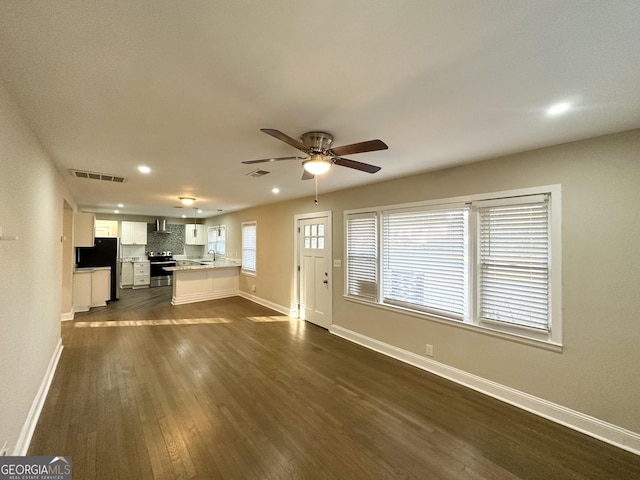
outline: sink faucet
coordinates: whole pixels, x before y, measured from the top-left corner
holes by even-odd
[[[208,254],[212,254],[213,258],[213,262],[217,261],[216,260],[216,256],[215,254],[216,254],[215,250],[210,250],[209,249]]]

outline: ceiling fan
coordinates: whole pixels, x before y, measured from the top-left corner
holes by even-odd
[[[293,156],[244,161],[241,163],[252,164],[285,160],[303,160],[302,165],[304,169],[302,180],[311,179],[326,172],[333,164],[347,167],[372,174],[378,172],[382,167],[351,160],[341,156],[388,149],[387,145],[379,139],[341,146],[332,148],[333,136],[325,132],[313,131],[302,134],[299,141],[275,129],[261,129],[261,131],[298,149],[306,154],[306,156]]]

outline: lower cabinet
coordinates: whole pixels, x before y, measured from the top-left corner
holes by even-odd
[[[120,288],[131,288],[133,285],[133,262],[127,261],[121,263],[121,267]]]
[[[135,289],[140,288],[148,288],[150,284],[150,266],[149,262],[145,262],[123,261],[121,265],[120,284],[121,288],[131,288]]]
[[[94,269],[88,268],[75,271],[73,277],[73,306],[74,312],[79,312],[88,311],[91,307],[104,306],[106,305],[111,296],[110,285],[111,273],[110,268],[98,268]]]
[[[92,273],[91,280],[91,307],[102,306],[106,306],[107,302],[111,297],[111,274],[110,270],[97,270]]]
[[[90,308],[92,298],[92,288],[91,281],[92,271],[76,271],[73,276],[73,308],[74,312],[88,311]]]
[[[146,288],[150,286],[150,266],[149,262],[133,262],[133,288]]]

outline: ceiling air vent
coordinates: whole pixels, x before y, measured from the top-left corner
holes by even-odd
[[[100,180],[111,182],[119,183],[123,183],[127,180],[124,177],[108,174],[84,171],[72,169],[71,168],[70,172],[74,177],[87,179]]]
[[[245,175],[252,177],[257,178],[265,175],[271,173],[268,171],[263,170],[259,169],[257,169],[252,171]]]

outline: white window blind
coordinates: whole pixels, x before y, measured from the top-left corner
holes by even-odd
[[[378,296],[378,287],[377,274],[378,267],[377,242],[377,215],[372,213],[348,215],[346,229],[347,235],[347,249],[346,290],[348,295],[376,301]]]
[[[257,232],[257,224],[253,222],[242,224],[242,271],[248,273],[256,273],[256,254]]]
[[[544,195],[537,196],[516,198],[507,201],[479,204],[479,220],[480,224],[479,241],[479,295],[480,319],[549,331],[549,267],[550,253],[548,196]]]
[[[467,311],[468,285],[468,208],[464,207],[390,212],[383,213],[383,286],[384,302],[437,313],[441,312],[451,317],[463,319]]]

